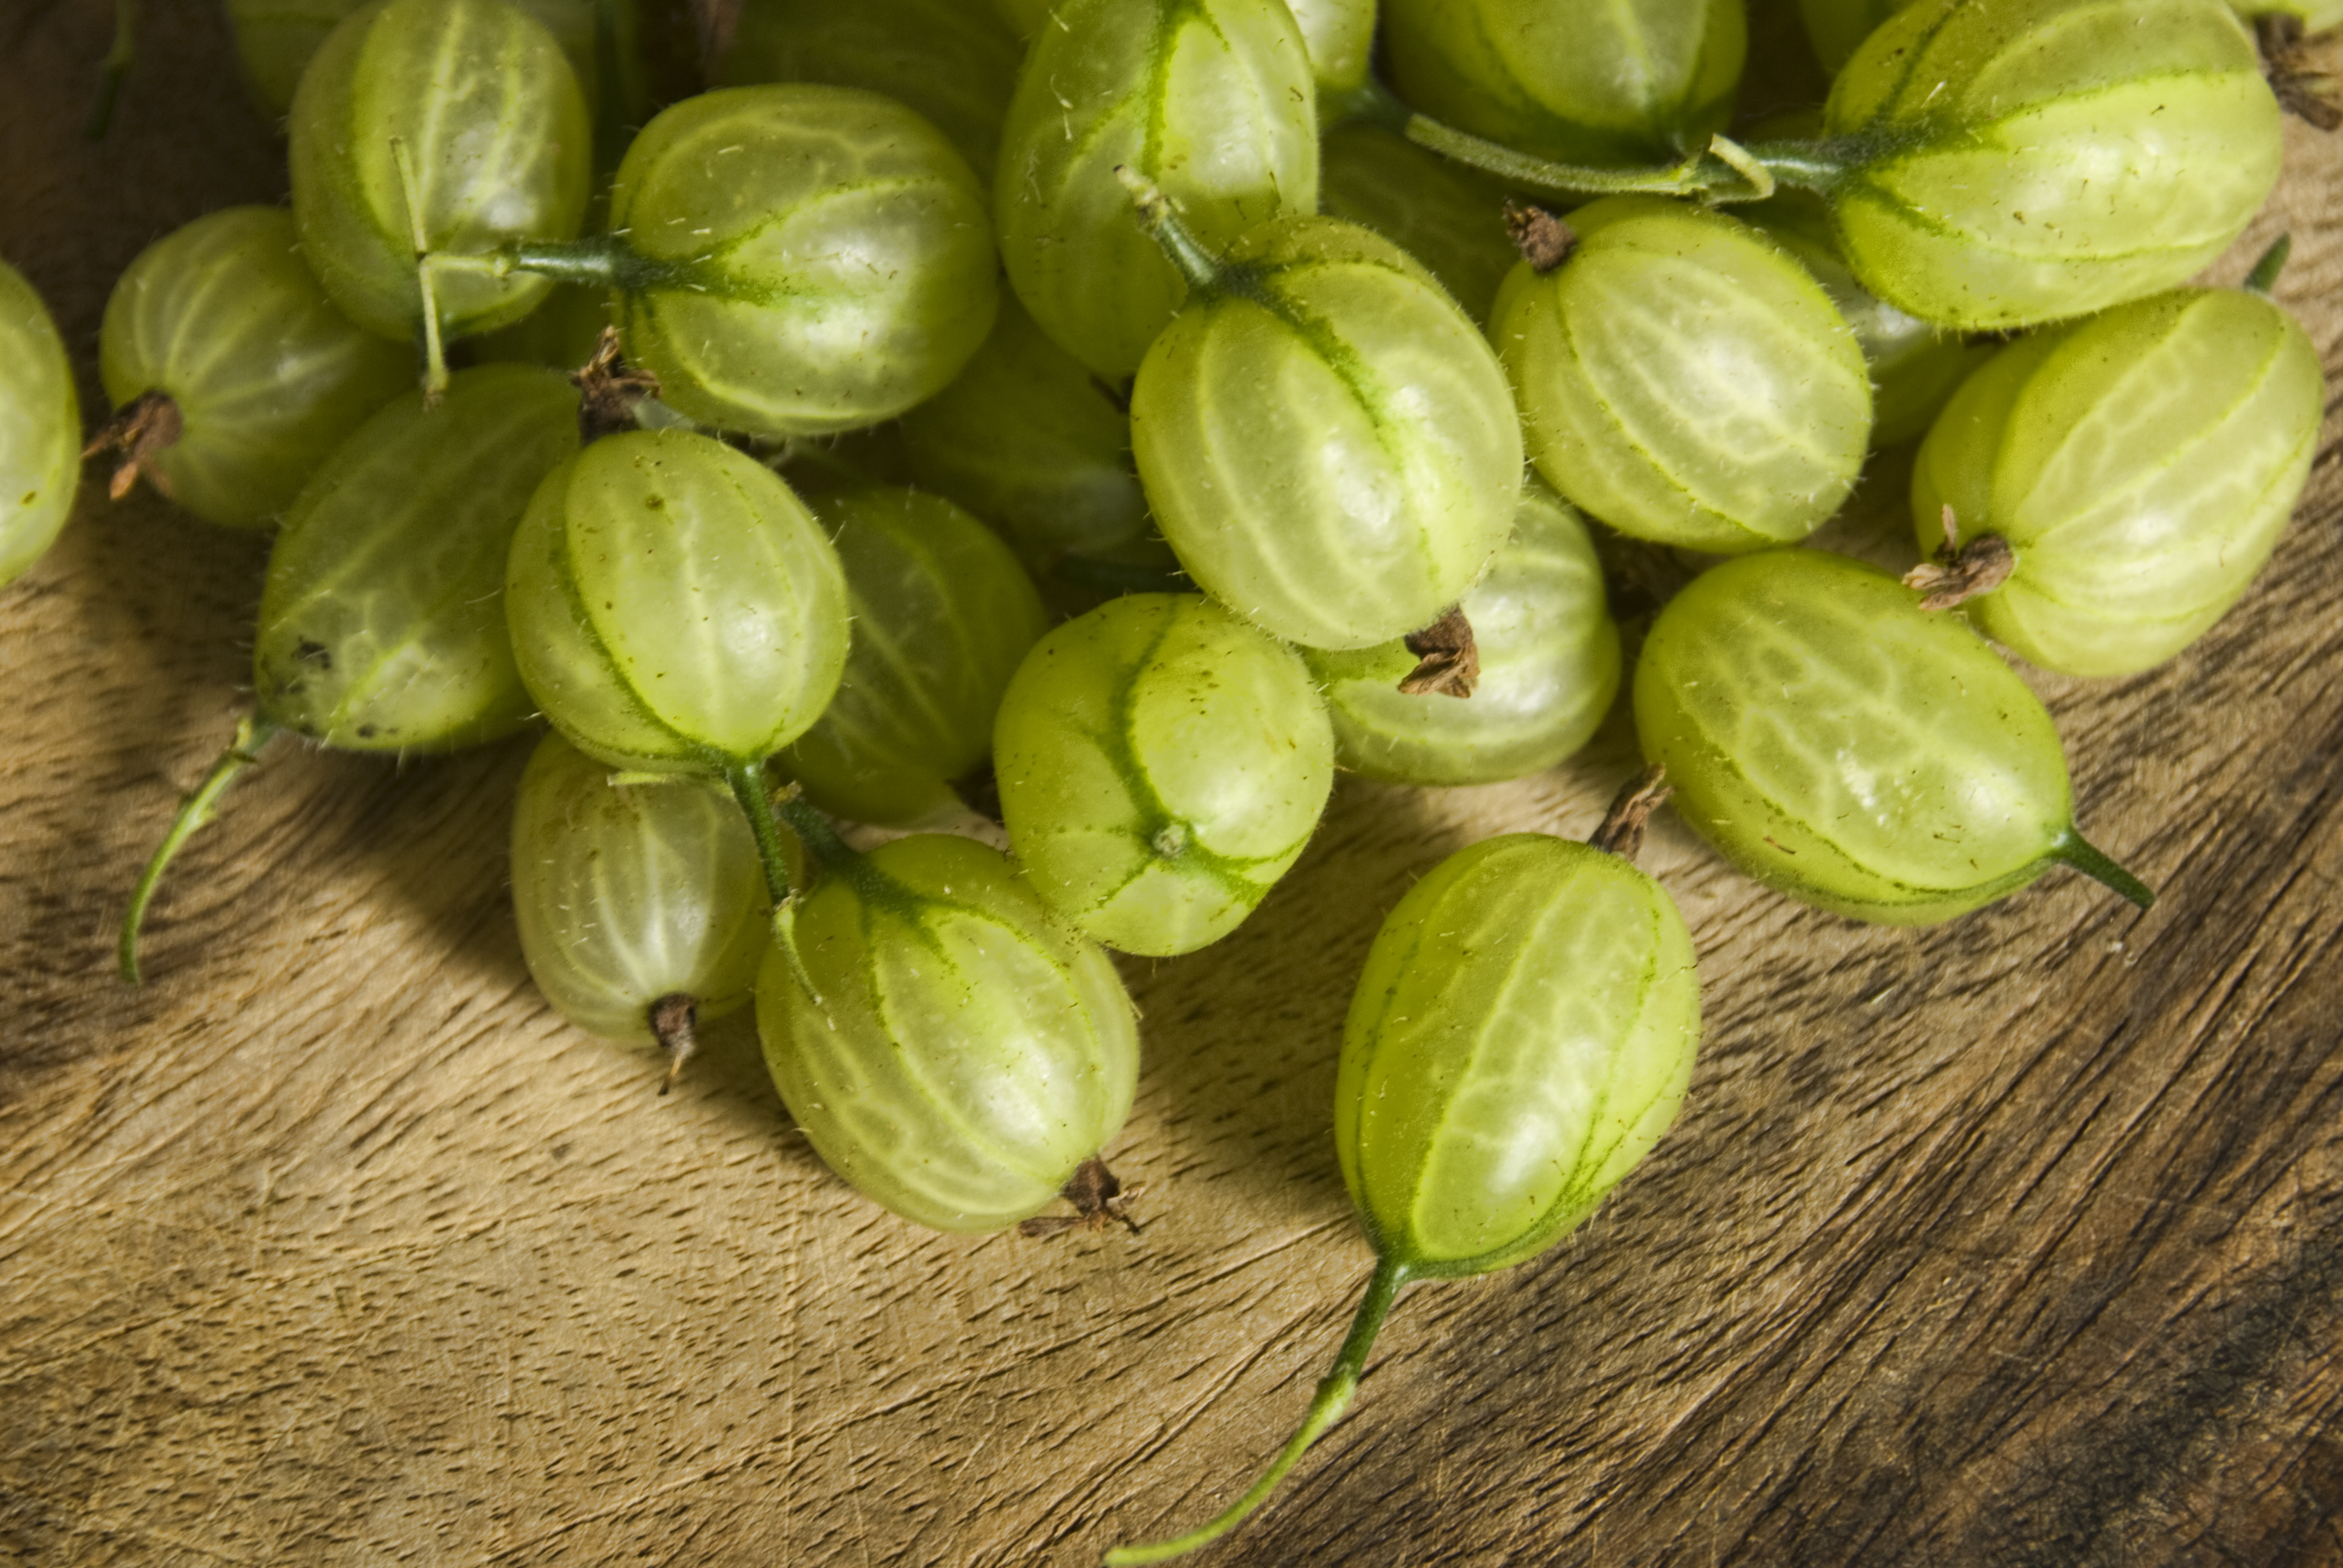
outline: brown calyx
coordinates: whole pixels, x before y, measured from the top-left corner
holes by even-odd
[[[601,437],[638,427],[636,409],[645,398],[658,396],[661,387],[656,376],[646,370],[629,368],[621,357],[617,328],[605,326],[588,364],[568,377],[580,392],[578,420],[581,445],[588,445]]]
[[[1144,1193],[1144,1184],[1126,1190],[1101,1158],[1095,1156],[1082,1162],[1062,1188],[1060,1194],[1078,1211],[1074,1216],[1039,1215],[1019,1222],[1018,1233],[1030,1238],[1044,1238],[1079,1228],[1101,1232],[1117,1221],[1137,1235],[1141,1226],[1126,1212],[1126,1205]]]
[[[1539,206],[1507,200],[1503,213],[1507,235],[1517,250],[1540,276],[1552,272],[1567,260],[1577,244],[1577,236],[1559,216]]]
[[[113,449],[121,455],[108,486],[109,497],[117,502],[126,497],[142,476],[161,495],[171,498],[170,484],[155,462],[161,453],[175,444],[183,433],[183,417],[175,401],[165,392],[149,390],[123,408],[89,440],[81,456],[85,459]]]
[[[2282,108],[2319,129],[2329,133],[2343,129],[2343,95],[2333,74],[2318,68],[2312,61],[2300,17],[2283,15],[2263,15],[2255,24],[2267,78]]]
[[[1639,855],[1650,817],[1673,793],[1673,786],[1666,784],[1664,766],[1654,763],[1627,783],[1614,799],[1599,827],[1587,841],[1591,847],[1634,862]]]
[[[661,1097],[669,1093],[677,1082],[687,1060],[696,1052],[697,1001],[690,994],[677,992],[662,996],[652,1003],[649,1010],[649,1022],[653,1033],[669,1059],[669,1067],[659,1091]]]
[[[1963,545],[1958,542],[1956,518],[1953,507],[1946,505],[1942,516],[1945,538],[1932,561],[1914,568],[1901,578],[1906,586],[1924,594],[1919,608],[1926,611],[1945,611],[1998,588],[2010,578],[2017,564],[2014,548],[1999,535],[1983,534]]]
[[[1442,695],[1468,699],[1476,689],[1481,668],[1473,630],[1460,606],[1452,606],[1436,622],[1403,638],[1406,650],[1419,658],[1418,666],[1398,683],[1397,690],[1406,695]]]

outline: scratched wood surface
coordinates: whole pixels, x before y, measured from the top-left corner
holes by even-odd
[[[114,981],[109,933],[146,849],[238,715],[263,541],[207,530],[147,498],[84,506],[57,548],[0,606],[0,1560],[45,1563],[1083,1563],[1105,1544],[1195,1523],[1247,1480],[1298,1416],[1367,1272],[1326,1128],[1335,1043],[1351,982],[1383,911],[1441,855],[1499,829],[1587,830],[1630,760],[1620,724],[1564,770],[1504,788],[1412,794],[1347,782],[1307,859],[1240,934],[1201,956],[1128,967],[1146,1017],[1146,1074],[1114,1163],[1148,1189],[1141,1237],[943,1239],[890,1219],[825,1175],[769,1089],[744,1020],[725,1025],[681,1091],[658,1100],[650,1063],[578,1035],[533,994],[504,902],[506,813],[526,743],[407,768],[308,752],[273,760],[184,859],[153,930],[148,989]],[[2072,874],[1936,931],[1873,930],[1789,906],[1739,881],[1664,816],[1645,858],[1682,903],[1700,949],[1709,1030],[1682,1124],[1600,1215],[1546,1259],[1484,1282],[1426,1287],[1403,1303],[1353,1413],[1215,1563],[2342,1563],[2343,1282],[2343,475],[2332,417],[2312,494],[2264,582],[2207,639],[2161,671],[2121,683],[2039,682],[2067,735],[2085,829],[2163,890],[2144,919]],[[0,247],[54,303],[95,404],[95,331],[110,279],[146,240],[214,206],[281,194],[280,152],[239,97],[210,6],[154,0],[134,87],[105,146],[73,135],[106,17],[97,0],[0,5]],[[2343,151],[2295,126],[2281,194],[2220,276],[2283,225],[2299,243],[2281,293],[2343,367]],[[1903,547],[1857,521],[1833,538],[1886,558]]]

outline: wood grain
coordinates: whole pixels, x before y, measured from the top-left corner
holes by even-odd
[[[210,530],[144,497],[112,509],[89,498],[51,558],[0,595],[0,1559],[45,1563],[1081,1563],[1114,1541],[1186,1526],[1232,1495],[1296,1421],[1368,1271],[1325,1127],[1340,1019],[1369,938],[1403,887],[1446,852],[1500,829],[1586,832],[1632,759],[1621,722],[1565,769],[1508,787],[1416,794],[1349,783],[1303,864],[1238,935],[1200,956],[1128,968],[1146,1015],[1147,1068],[1117,1169],[1148,1186],[1141,1237],[943,1239],[886,1217],[825,1174],[777,1103],[743,1019],[719,1025],[685,1089],[659,1100],[656,1065],[569,1030],[529,988],[504,901],[504,832],[524,744],[409,767],[288,750],[242,789],[165,893],[140,992],[113,980],[110,929],[146,849],[239,712],[264,542]],[[1213,1563],[2330,1564],[2343,1563],[2343,420],[2330,418],[2312,494],[2264,581],[2203,643],[2153,675],[2111,684],[2039,679],[2068,740],[2085,829],[2163,890],[2145,918],[2072,874],[1931,932],[1871,929],[1791,907],[1741,882],[1664,814],[1644,858],[1680,899],[1700,949],[1710,1024],[1683,1123],[1596,1219],[1545,1259],[1481,1282],[1425,1287],[1403,1302],[1353,1414]],[[144,54],[111,140],[92,149],[73,134],[107,19],[98,0],[21,0],[0,14],[0,247],[55,304],[95,407],[94,337],[106,287],[140,245],[213,206],[281,195],[281,152],[241,99],[210,7],[152,0]],[[2287,184],[2219,277],[2286,226],[2298,246],[2280,293],[2343,367],[2343,148],[2295,126]],[[1860,508],[1832,542],[1885,558],[1909,548]],[[1886,515],[1901,481],[1868,484],[1869,515]]]

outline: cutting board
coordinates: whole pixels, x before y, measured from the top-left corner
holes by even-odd
[[[1622,719],[1564,769],[1504,787],[1412,793],[1345,779],[1307,858],[1239,933],[1200,955],[1125,967],[1145,1020],[1139,1106],[1110,1158],[1141,1196],[1140,1233],[944,1238],[889,1217],[826,1174],[773,1094],[745,1018],[720,1022],[678,1093],[659,1098],[657,1064],[567,1027],[531,989],[507,906],[506,821],[527,742],[405,765],[284,749],[185,855],[156,912],[145,990],[114,978],[111,932],[145,853],[242,713],[264,540],[208,529],[143,494],[116,507],[88,494],[55,551],[0,599],[0,1559],[37,1563],[1063,1564],[1201,1521],[1243,1486],[1299,1418],[1371,1266],[1337,1171],[1328,1117],[1341,1017],[1381,916],[1440,857],[1499,830],[1586,834],[1634,760]],[[1404,1298],[1350,1416],[1211,1564],[2284,1564],[2343,1563],[2343,473],[2333,417],[2309,497],[2260,585],[2199,645],[2148,676],[2096,684],[2033,677],[2066,735],[2084,830],[2162,890],[2146,916],[2070,872],[1936,930],[1876,930],[1795,907],[1741,880],[1664,812],[1644,859],[1680,901],[1699,949],[1707,1036],[1680,1124],[1594,1220],[1534,1263]],[[95,330],[110,281],[143,244],[214,206],[282,196],[282,149],[238,90],[214,5],[149,0],[141,54],[112,136],[93,147],[75,130],[110,17],[101,0],[15,0],[0,11],[0,247],[54,304],[95,408]],[[2279,293],[2343,372],[2343,145],[2292,125],[2278,196],[2215,276],[2229,281],[2280,227],[2298,243]],[[1906,560],[1889,461],[1831,542]]]

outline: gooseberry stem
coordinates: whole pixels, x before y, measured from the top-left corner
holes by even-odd
[[[1170,197],[1148,177],[1127,166],[1118,165],[1114,173],[1134,199],[1141,222],[1192,290],[1213,291],[1224,284],[1227,264],[1189,228],[1173,209]]]
[[[2258,258],[2241,285],[2244,290],[2266,297],[2269,296],[2290,256],[2291,249],[2291,233],[2281,233]]]
[[[196,789],[186,797],[166,834],[151,857],[134,890],[120,930],[116,953],[123,980],[133,987],[144,983],[138,960],[138,943],[146,913],[163,876],[183,845],[215,816],[218,802],[246,769],[259,761],[259,753],[284,728],[279,723],[256,713],[242,719],[232,739]]]
[[[392,136],[389,145],[399,175],[403,201],[407,212],[410,242],[415,256],[425,339],[426,369],[423,385],[427,407],[436,406],[449,382],[436,295],[437,258],[430,251],[420,212],[417,183],[408,149],[403,137]]]
[[[1210,1523],[1183,1535],[1156,1543],[1114,1548],[1103,1555],[1107,1568],[1161,1563],[1212,1543],[1238,1524],[1260,1506],[1313,1443],[1342,1416],[1355,1392],[1369,1353],[1402,1289],[1410,1282],[1404,1263],[1380,1257],[1348,1334],[1328,1375],[1320,1382],[1305,1419],[1265,1472],[1238,1501]]]
[[[663,276],[665,269],[638,253],[620,235],[603,235],[566,242],[525,242],[508,246],[482,257],[499,276],[521,270],[565,283],[626,290],[638,289]]]
[[[826,817],[810,804],[795,788],[781,797],[778,804],[780,813],[814,859],[823,869],[838,872],[854,865],[860,858],[840,837]]]
[[[108,52],[100,64],[100,79],[84,128],[85,138],[94,142],[105,137],[126,75],[134,57],[137,0],[116,0],[116,31]]]
[[[787,859],[779,833],[772,795],[767,784],[761,760],[728,759],[723,767],[724,776],[750,826],[773,909],[779,910],[789,900],[793,892]]]
[[[2113,859],[2087,841],[2070,826],[2053,843],[2048,857],[2080,871],[2123,896],[2143,911],[2152,909],[2156,900],[2155,891]]]

